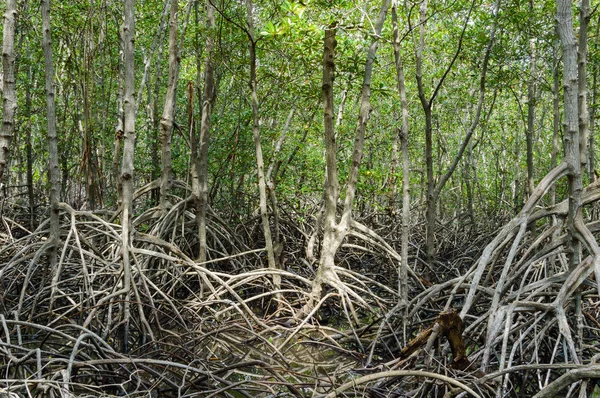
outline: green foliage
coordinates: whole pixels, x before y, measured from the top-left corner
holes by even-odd
[[[320,201],[324,178],[324,155],[321,94],[323,36],[325,26],[337,25],[335,108],[342,118],[336,128],[341,184],[345,183],[354,137],[366,50],[371,42],[372,25],[380,4],[369,2],[313,0],[272,2],[254,1],[258,64],[258,83],[263,149],[267,162],[281,162],[276,189],[281,201],[298,209]],[[547,1],[529,3],[505,1],[499,13],[497,38],[491,55],[486,82],[487,93],[481,122],[473,138],[469,166],[462,164],[442,194],[442,201],[461,208],[467,201],[466,178],[475,188],[476,210],[483,212],[511,213],[522,192],[514,187],[515,178],[522,185],[524,161],[524,124],[526,108],[526,83],[529,79],[529,40],[535,37],[538,59],[535,164],[537,181],[549,170],[552,138],[552,70],[555,56],[554,3]],[[217,25],[211,31],[206,28],[204,6],[192,7],[181,49],[181,64],[173,142],[173,168],[176,178],[189,182],[189,129],[187,125],[187,83],[195,83],[194,121],[199,128],[205,37],[212,34],[217,44],[213,59],[216,70],[216,99],[213,110],[209,158],[211,197],[216,210],[234,212],[250,214],[257,202],[254,152],[248,84],[248,42],[245,4],[217,2]],[[56,71],[59,142],[66,179],[65,200],[83,189],[82,161],[86,130],[93,144],[94,163],[101,174],[106,198],[116,198],[112,161],[118,108],[121,3],[108,1],[53,2],[52,15]],[[462,29],[466,22],[462,48],[439,91],[433,106],[435,143],[434,160],[436,177],[445,172],[456,156],[474,112],[480,82],[482,58],[494,19],[492,1],[476,6],[466,21],[471,3],[463,0],[430,3],[424,38],[423,71],[426,95],[431,95],[457,51]],[[163,21],[164,1],[153,0],[136,3],[136,92],[140,92],[137,117],[136,182],[139,187],[159,174],[158,127],[166,91],[168,26],[159,28]],[[364,161],[359,180],[359,198],[379,210],[387,205],[394,184],[399,188],[401,172],[398,165],[391,165],[392,149],[399,124],[400,107],[393,56],[391,22],[387,18],[370,87],[373,112],[368,127]],[[43,72],[39,35],[40,18],[35,7],[21,9],[17,90],[18,99],[17,128],[11,178],[22,181],[26,168],[24,132],[32,131],[34,181],[44,185],[46,164]],[[418,8],[399,8],[401,48],[409,105],[412,198],[422,198],[424,191],[424,119],[416,88],[414,58],[418,35]],[[589,73],[598,75],[599,41],[592,38],[589,47]],[[291,108],[297,109],[280,152],[274,157],[274,149]],[[31,92],[30,117],[25,116],[25,88]],[[179,30],[182,34],[187,5],[182,2]]]

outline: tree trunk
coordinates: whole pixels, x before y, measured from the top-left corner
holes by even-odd
[[[167,90],[162,118],[160,124],[161,152],[161,161],[162,167],[161,171],[160,192],[160,207],[164,210],[169,208],[168,197],[173,181],[172,168],[172,164],[171,143],[176,103],[176,91],[178,79],[180,58],[178,53],[177,40],[177,31],[178,1],[171,0],[169,44],[169,73]]]
[[[14,41],[15,27],[17,15],[17,7],[16,0],[6,0],[6,9],[4,14],[2,63],[3,77],[2,85],[3,107],[3,116],[2,125],[0,129],[0,182],[3,181],[4,171],[7,164],[10,152],[10,143],[14,130],[14,117],[17,106],[15,90],[15,78],[14,74],[15,64]]]
[[[26,120],[28,121],[26,127],[26,160],[27,164],[26,177],[26,182],[28,195],[29,217],[29,228],[33,231],[36,225],[35,208],[35,200],[33,180],[33,160],[32,137],[31,131],[32,129],[31,115],[32,105],[31,86],[36,84],[33,81],[31,62],[27,67],[27,80],[25,83],[25,102],[24,115]],[[29,43],[27,45],[27,60],[31,59]]]
[[[402,163],[402,218],[401,241],[401,262],[398,273],[398,291],[401,303],[405,305],[408,301],[408,257],[410,214],[410,185],[408,143],[408,106],[405,83],[405,79],[402,62],[400,55],[400,41],[397,12],[397,0],[394,0],[392,4],[392,16],[394,43],[394,53],[396,65],[398,90],[400,95],[401,103],[402,120],[401,129],[399,129],[401,143]]]
[[[81,83],[83,104],[83,124],[80,120],[80,127],[83,131],[83,144],[82,165],[86,188],[86,206],[88,210],[95,210],[98,205],[102,206],[102,191],[100,186],[101,176],[101,172],[98,166],[97,150],[93,132],[94,125],[90,107],[94,106],[91,103],[94,96],[94,85],[93,80],[96,76],[95,66],[94,64],[96,56],[94,50],[95,44],[93,41],[97,38],[91,38],[89,32],[86,32],[86,37],[83,39],[84,43],[83,69],[81,79]]]
[[[370,88],[373,65],[378,45],[378,40],[380,36],[391,0],[383,0],[374,31],[373,40],[368,49],[362,86],[358,120],[355,135],[353,152],[346,190],[343,213],[339,222],[336,222],[336,207],[339,196],[339,184],[337,174],[336,146],[333,119],[334,115],[333,104],[334,54],[336,45],[334,24],[325,31],[323,70],[324,124],[326,148],[326,165],[327,169],[326,180],[323,242],[322,243],[318,270],[312,284],[312,289],[307,303],[301,311],[304,315],[310,312],[321,298],[323,285],[328,284],[340,290],[341,286],[335,268],[335,255],[348,232],[352,219],[352,210],[355,197],[359,171],[363,154],[365,133],[371,110],[370,98],[371,92]]]
[[[588,50],[587,46],[588,38],[588,30],[590,18],[590,7],[589,0],[582,0],[580,4],[579,32],[578,37],[579,42],[577,55],[578,69],[578,114],[579,136],[579,152],[582,176],[587,169],[587,149],[589,129],[589,117],[587,101],[588,92],[587,87],[587,78],[586,73]]]
[[[208,148],[210,129],[210,121],[215,97],[213,53],[214,49],[214,40],[212,31],[215,25],[215,9],[211,2],[207,0],[206,5],[207,16],[206,25],[208,31],[206,39],[206,43],[204,65],[204,90],[203,88],[199,146],[198,175],[196,220],[198,228],[199,244],[199,261],[204,262],[207,258],[206,221],[206,209],[208,205]]]
[[[294,105],[289,113],[282,131],[281,135],[276,144],[273,152],[272,161],[267,171],[266,178],[266,183],[272,207],[273,219],[274,239],[273,243],[274,251],[275,262],[280,269],[283,265],[283,255],[284,243],[281,238],[279,220],[279,213],[277,197],[275,189],[278,177],[278,173],[282,162],[278,157],[290,127],[296,109]]]
[[[595,158],[595,139],[594,135],[595,131],[595,118],[597,99],[597,88],[598,68],[599,67],[595,66],[592,75],[592,97],[591,104],[589,112],[589,136],[588,159],[588,173],[591,184],[596,181]],[[598,39],[598,30],[595,35]]]
[[[117,115],[115,127],[115,132],[112,165],[112,175],[113,183],[116,193],[116,207],[119,207],[122,201],[122,191],[119,162],[121,158],[121,153],[124,130],[123,122],[124,114],[123,106],[124,86],[124,69],[123,52],[119,50],[118,77],[117,110]],[[120,49],[124,50],[124,42],[123,31],[119,30],[119,39]]]
[[[337,45],[335,24],[325,29],[324,45],[322,91],[324,107],[324,130],[326,150],[326,172],[323,223],[324,228],[322,245],[318,271],[313,284],[310,298],[303,312],[307,313],[312,310],[322,295],[322,286],[326,279],[325,271],[332,272],[334,264],[334,257],[338,246],[333,247],[336,241],[336,208],[339,195],[339,186],[337,168],[337,148],[334,123],[334,102],[333,87],[335,71],[335,49]]]
[[[44,56],[46,80],[47,131],[49,156],[50,202],[51,209],[50,230],[50,236],[54,246],[51,257],[52,264],[56,264],[56,247],[60,240],[59,213],[58,205],[60,198],[60,175],[56,123],[55,100],[54,75],[53,59],[51,42],[50,19],[50,0],[42,0],[41,5],[43,40],[42,44]]]
[[[577,55],[577,43],[573,29],[573,24],[571,8],[572,0],[557,0],[557,28],[562,47],[563,57],[564,116],[564,137],[565,157],[569,167],[568,183],[569,199],[569,208],[567,222],[567,230],[569,237],[569,263],[571,271],[580,263],[580,243],[577,237],[575,222],[577,218],[581,216],[581,202],[582,182],[579,144],[580,138],[578,122],[578,78]]]
[[[268,262],[268,267],[274,271],[277,267],[275,260],[274,251],[267,206],[267,196],[263,157],[261,143],[257,89],[256,64],[256,43],[254,35],[253,10],[253,4],[252,0],[246,0],[247,18],[249,42],[250,64],[250,76],[251,102],[253,121],[253,128],[252,128],[256,151],[257,169],[259,193],[259,205]],[[280,289],[281,278],[279,274],[273,274],[273,282],[275,291]]]
[[[123,28],[124,50],[124,129],[124,141],[121,171],[122,197],[122,242],[123,276],[122,290],[124,295],[122,319],[122,352],[127,352],[128,348],[130,307],[128,297],[130,293],[131,283],[131,269],[129,249],[131,245],[131,228],[133,193],[133,189],[135,138],[135,112],[136,106],[134,96],[134,84],[135,80],[134,57],[135,17],[134,15],[135,0],[124,0],[124,21]]]
[[[553,134],[551,156],[551,169],[554,169],[557,165],[557,160],[559,143],[560,123],[561,118],[560,109],[560,97],[559,99],[560,89],[559,72],[560,62],[557,45],[553,47],[553,91],[552,89],[553,96]],[[556,202],[556,188],[554,183],[549,192],[549,203],[552,207]]]
[[[415,49],[416,66],[416,78],[419,98],[424,112],[425,120],[425,148],[426,170],[426,234],[425,243],[426,261],[431,266],[435,258],[435,246],[436,208],[441,192],[447,181],[452,175],[478,123],[484,99],[485,77],[487,63],[493,42],[495,31],[494,27],[486,50],[480,83],[480,94],[476,114],[458,153],[453,162],[437,184],[434,179],[432,130],[432,107],[436,97],[445,80],[462,50],[463,38],[475,5],[473,1],[466,19],[463,25],[457,48],[453,57],[429,98],[426,96],[423,81],[423,65],[422,56],[425,45],[425,33],[427,18],[427,0],[423,0],[420,7],[419,28],[419,41]],[[425,274],[428,279],[433,277],[433,271],[430,267],[431,274]]]
[[[530,75],[528,85],[527,127],[526,136],[526,144],[527,148],[526,152],[527,174],[527,196],[530,197],[533,193],[535,189],[534,176],[533,146],[535,123],[536,97],[535,90],[536,56],[535,39],[530,39]],[[534,221],[529,227],[534,236],[536,233],[536,226]],[[530,7],[530,12],[533,13],[533,6]]]

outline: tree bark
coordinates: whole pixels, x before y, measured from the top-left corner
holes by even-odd
[[[530,39],[530,75],[528,85],[527,127],[526,134],[526,145],[527,181],[527,196],[530,197],[533,193],[535,189],[534,176],[533,145],[535,124],[536,98],[535,76],[536,70],[536,58],[535,39]],[[536,231],[536,226],[535,222],[532,222],[529,227],[531,232],[535,237]],[[533,15],[533,6],[530,2],[530,11]]]
[[[397,12],[397,0],[392,1],[392,15],[394,46],[394,53],[397,75],[397,83],[401,101],[401,110],[402,114],[401,127],[399,131],[401,143],[402,169],[402,217],[401,240],[401,263],[398,272],[398,291],[401,303],[405,305],[408,301],[408,257],[410,214],[410,185],[408,143],[408,106],[405,82],[405,78],[400,51],[400,41]]]
[[[527,118],[526,144],[527,146],[527,188],[528,196],[531,196],[535,188],[534,179],[533,145],[535,124],[535,113],[536,107],[535,84],[536,60],[535,39],[530,39],[530,75],[528,85],[528,95]]]
[[[582,184],[580,150],[580,136],[578,120],[578,77],[577,54],[577,43],[573,28],[573,23],[571,7],[572,0],[557,0],[557,28],[562,47],[563,57],[564,116],[564,137],[565,159],[569,167],[568,183],[569,203],[569,208],[567,220],[567,231],[569,235],[569,265],[571,270],[575,269],[581,260],[581,247],[576,230],[576,219],[581,216],[581,200]]]
[[[160,192],[160,207],[164,210],[169,208],[168,197],[173,181],[172,168],[172,164],[171,143],[176,103],[176,92],[178,79],[180,58],[179,56],[177,42],[177,34],[178,0],[172,0],[170,13],[169,52],[169,71],[167,91],[164,106],[162,117],[160,123],[161,151],[161,161],[162,167],[161,171]]]
[[[597,99],[597,88],[598,68],[599,67],[595,66],[592,73],[592,97],[591,104],[589,112],[589,135],[588,158],[588,172],[589,178],[591,183],[595,182],[597,178],[596,176],[595,163],[595,136],[594,138],[595,130],[595,118]],[[596,34],[597,40],[599,33],[597,29]]]
[[[32,69],[31,63],[29,63],[27,67],[27,80],[25,83],[25,102],[24,115],[26,120],[28,121],[26,127],[26,160],[27,164],[26,177],[26,182],[28,195],[29,217],[29,227],[32,232],[35,228],[36,223],[35,210],[35,200],[33,180],[33,159],[32,136],[31,132],[32,128],[31,117],[32,104],[31,87],[36,82],[33,82]],[[30,49],[28,42],[26,51],[27,55],[27,59],[31,59]]]
[[[49,153],[50,205],[51,209],[50,230],[50,236],[54,246],[51,257],[52,264],[56,264],[56,247],[60,240],[59,212],[58,205],[60,198],[60,174],[58,152],[58,143],[56,127],[55,97],[54,76],[54,70],[51,40],[50,19],[50,0],[42,0],[41,4],[42,22],[42,43],[45,67],[47,122],[48,149]]]
[[[587,155],[587,149],[589,129],[589,115],[587,101],[588,96],[586,71],[588,51],[588,30],[590,18],[590,5],[589,0],[582,0],[580,4],[580,11],[579,26],[577,59],[578,65],[578,114],[579,136],[579,152],[582,176],[587,169],[588,156]]]
[[[435,233],[437,217],[436,208],[441,191],[454,172],[479,121],[485,92],[485,74],[495,32],[494,26],[484,58],[484,65],[480,82],[480,94],[476,114],[458,153],[453,162],[437,184],[434,178],[432,131],[432,106],[445,80],[462,50],[463,40],[475,3],[471,3],[468,15],[462,28],[457,48],[451,61],[430,96],[426,96],[423,80],[423,65],[422,56],[425,45],[425,34],[427,18],[427,11],[428,1],[424,0],[420,6],[419,29],[419,40],[415,50],[416,66],[416,78],[419,98],[424,112],[425,120],[425,149],[426,171],[426,234],[425,243],[426,261],[431,266],[435,258]],[[434,277],[432,273],[426,277]]]
[[[275,145],[272,157],[272,161],[267,171],[266,178],[266,183],[272,207],[274,238],[273,243],[275,260],[278,267],[281,268],[283,265],[283,257],[284,243],[281,237],[279,219],[279,212],[276,191],[276,186],[278,178],[278,174],[282,161],[278,157],[290,127],[296,108],[294,105],[289,113],[282,131],[281,135]]]
[[[124,40],[124,33],[121,26],[119,30],[119,45],[118,76],[117,110],[117,116],[115,126],[115,130],[114,145],[112,163],[112,176],[115,192],[116,190],[116,207],[118,208],[122,203],[122,190],[120,174],[121,170],[120,164],[122,160],[122,147],[124,135],[124,110],[123,106],[124,98],[124,56],[123,52],[125,47]]]
[[[335,255],[341,244],[348,233],[352,218],[352,209],[356,192],[359,171],[363,154],[365,133],[371,110],[370,99],[371,92],[370,88],[373,65],[378,46],[378,42],[391,0],[383,0],[375,25],[373,41],[368,48],[361,92],[360,107],[357,125],[355,133],[353,153],[346,190],[343,212],[339,222],[336,222],[336,207],[339,196],[339,184],[337,174],[337,167],[335,134],[333,122],[334,113],[333,106],[334,52],[336,45],[335,32],[335,25],[330,26],[325,32],[323,70],[324,124],[326,147],[326,164],[327,170],[326,179],[323,241],[321,247],[321,251],[317,273],[313,281],[309,299],[300,313],[308,314],[321,298],[323,285],[328,284],[336,288],[340,288],[340,282],[335,269]]]
[[[124,138],[123,153],[121,169],[122,201],[122,243],[123,277],[122,291],[125,297],[123,302],[122,325],[123,334],[122,339],[122,350],[127,353],[128,347],[130,310],[128,297],[130,293],[131,283],[131,266],[130,261],[131,231],[133,192],[135,138],[135,115],[136,105],[134,95],[135,72],[134,68],[135,6],[135,0],[124,0],[124,22],[123,27],[124,49]]]
[[[339,195],[339,186],[337,168],[337,149],[334,120],[334,105],[333,86],[335,74],[335,49],[337,45],[336,36],[336,24],[330,26],[325,30],[324,45],[322,89],[324,108],[324,130],[326,150],[326,172],[323,223],[324,228],[322,245],[317,274],[313,283],[311,294],[309,301],[303,310],[306,313],[310,312],[322,295],[322,286],[325,281],[325,271],[332,272],[334,265],[334,255],[338,248],[333,246],[336,240],[336,208]]]
[[[560,86],[559,72],[560,62],[557,46],[554,46],[553,51],[553,128],[553,134],[551,156],[551,169],[555,168],[557,164],[558,148],[559,144],[560,122],[561,118],[560,109]],[[556,202],[556,188],[553,184],[549,192],[549,203],[552,207]]]
[[[267,193],[264,168],[264,163],[262,151],[259,118],[259,106],[257,93],[256,58],[256,41],[254,35],[253,8],[253,4],[252,0],[246,0],[248,34],[249,38],[250,70],[251,105],[252,109],[253,123],[252,130],[255,144],[259,193],[259,206],[267,255],[268,265],[269,269],[275,270],[277,267],[274,254],[273,244],[267,206]],[[274,273],[273,278],[274,290],[280,290],[281,278],[279,274]]]
[[[15,28],[17,16],[17,7],[16,0],[6,0],[6,9],[4,14],[2,62],[3,78],[1,89],[3,100],[3,116],[2,125],[0,129],[0,182],[3,182],[4,172],[9,158],[10,150],[10,143],[14,130],[14,117],[17,106],[15,90],[15,63],[14,40]]]
[[[214,76],[214,60],[213,62],[214,40],[212,30],[215,25],[215,9],[209,0],[207,0],[206,5],[207,18],[206,25],[208,32],[206,39],[206,43],[204,65],[204,90],[203,88],[199,147],[198,170],[198,185],[196,189],[197,200],[196,219],[198,228],[199,246],[199,261],[204,262],[207,258],[206,223],[206,211],[208,204],[208,148],[210,129],[210,121],[215,97]]]

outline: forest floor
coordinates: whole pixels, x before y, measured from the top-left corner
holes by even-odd
[[[0,397],[88,397],[111,396],[148,397],[319,397],[350,396],[381,397],[496,397],[600,396],[600,303],[593,256],[587,257],[575,271],[569,271],[560,219],[539,225],[534,235],[529,227],[531,218],[514,219],[498,230],[471,230],[455,221],[444,224],[438,245],[439,261],[431,266],[422,262],[418,229],[415,225],[410,262],[416,274],[430,277],[411,278],[408,304],[398,301],[398,262],[376,247],[351,237],[336,257],[340,279],[356,296],[327,288],[316,311],[300,317],[298,311],[306,301],[317,266],[306,259],[304,253],[309,228],[290,218],[282,221],[282,233],[286,240],[284,267],[280,271],[267,270],[257,219],[232,227],[212,214],[210,222],[211,261],[201,264],[193,259],[197,246],[193,215],[183,202],[161,214],[151,210],[134,219],[132,285],[123,284],[120,229],[116,213],[80,211],[61,204],[62,243],[57,247],[49,247],[45,222],[33,232],[9,217],[2,218],[0,261]],[[399,244],[399,232],[387,226],[396,224],[369,219],[369,225],[382,225],[377,231],[392,247]],[[273,271],[281,275],[281,290],[273,289]],[[600,223],[590,222],[587,226],[595,234]]]

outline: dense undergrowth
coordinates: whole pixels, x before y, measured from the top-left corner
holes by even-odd
[[[600,377],[600,305],[592,258],[587,258],[577,270],[569,273],[560,216],[541,220],[535,233],[518,223],[512,228],[475,229],[454,220],[440,226],[438,262],[428,265],[422,260],[420,227],[413,224],[410,264],[416,274],[430,276],[410,279],[409,304],[399,305],[397,293],[397,262],[379,250],[352,236],[337,256],[338,273],[347,288],[357,294],[341,299],[339,291],[328,290],[314,313],[296,316],[308,296],[316,265],[308,261],[303,251],[312,226],[285,212],[281,224],[285,244],[281,290],[275,291],[261,246],[258,218],[232,226],[212,213],[209,231],[210,260],[203,264],[196,262],[197,240],[193,215],[181,200],[167,212],[146,211],[134,219],[132,290],[123,294],[119,219],[117,213],[80,211],[61,204],[62,241],[57,250],[57,264],[51,265],[52,247],[48,247],[46,222],[31,232],[16,216],[3,218],[0,257],[0,396],[79,397],[114,396],[147,397],[183,397],[366,396],[370,397],[545,396],[560,387],[560,396],[596,396]],[[455,348],[441,329],[440,314],[461,313],[463,325],[458,326],[466,356],[459,365]],[[367,220],[391,246],[399,246],[399,225],[383,215]],[[595,234],[600,224],[591,221],[587,226]],[[482,268],[480,280],[473,276]],[[130,318],[123,318],[128,305]]]

